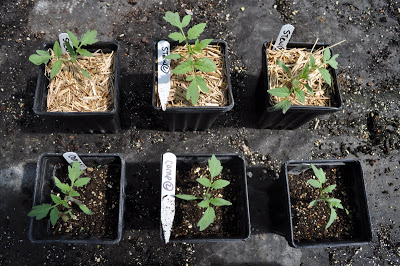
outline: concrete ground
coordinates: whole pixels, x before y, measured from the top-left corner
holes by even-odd
[[[0,50],[0,234],[0,265],[80,264],[85,265],[105,264],[162,265],[400,265],[400,219],[398,213],[400,180],[399,157],[400,49],[400,2],[389,0],[290,1],[286,0],[267,1],[211,0],[202,1],[186,0],[173,1],[115,0],[88,1],[84,0],[3,0],[0,4],[1,15]],[[111,246],[73,245],[47,245],[31,244],[28,239],[29,220],[27,214],[31,208],[37,159],[41,153],[75,151],[79,153],[118,152],[126,158],[128,182],[124,232],[121,243]],[[272,232],[270,225],[273,214],[268,211],[268,204],[272,201],[267,192],[280,172],[280,166],[289,159],[322,159],[357,158],[362,162],[373,231],[373,240],[369,245],[344,248],[296,249],[289,246],[285,238]],[[114,134],[76,134],[60,132],[42,122],[32,111],[37,69],[27,58],[46,41],[53,41],[58,34],[67,29],[82,35],[87,29],[97,29],[101,41],[117,40],[121,46],[121,108],[122,132]],[[159,156],[166,151],[178,153],[207,153],[244,152],[247,162],[252,231],[251,237],[247,242],[163,245],[159,237]],[[232,81],[235,101],[234,110],[221,116],[207,132],[168,132],[164,122],[153,111],[151,106],[152,60],[152,40],[166,37],[173,28],[161,19],[167,10],[193,14],[196,22],[208,22],[204,38],[225,39],[229,43]],[[256,85],[261,68],[261,47],[263,42],[276,38],[281,26],[287,23],[294,25],[293,41],[334,43],[347,40],[333,51],[340,54],[338,74],[344,105],[344,111],[320,117],[293,131],[257,129],[254,106]]]

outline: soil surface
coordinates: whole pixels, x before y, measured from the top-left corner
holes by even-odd
[[[0,245],[0,265],[15,265],[70,264],[77,265],[187,265],[393,265],[400,264],[400,217],[398,207],[400,203],[400,131],[399,127],[400,83],[400,16],[398,0],[345,0],[341,1],[289,0],[207,0],[203,1],[117,0],[91,1],[67,0],[2,0],[0,4]],[[127,160],[127,181],[123,240],[117,245],[33,245],[28,240],[29,219],[27,215],[31,208],[37,159],[41,153],[68,151],[83,153],[121,153]],[[246,156],[252,231],[252,236],[245,242],[193,244],[163,244],[160,238],[159,210],[160,194],[160,155],[168,151],[178,153],[213,153],[242,152]],[[32,111],[38,68],[27,59],[47,41],[54,41],[66,28],[81,36],[88,29],[97,29],[99,41],[118,41],[121,46],[120,87],[122,132],[115,134],[76,134],[63,132],[45,123]],[[355,158],[360,160],[363,168],[373,231],[370,245],[324,249],[295,249],[289,246],[280,229],[272,226],[279,214],[271,212],[273,205],[280,205],[274,200],[272,187],[278,180],[281,165],[289,159],[324,159]],[[203,38],[223,39],[228,41],[231,78],[235,105],[233,109],[220,117],[207,132],[168,132],[165,122],[154,113],[151,105],[152,71],[152,41],[165,38],[174,30],[162,18],[167,10],[178,12],[182,15],[193,13],[194,23],[208,22]],[[295,130],[269,130],[256,128],[255,93],[260,73],[262,43],[276,38],[282,25],[291,23],[295,28],[291,41],[334,43],[347,40],[333,51],[339,54],[338,75],[344,110],[317,118]]]

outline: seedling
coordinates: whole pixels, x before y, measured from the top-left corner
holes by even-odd
[[[70,62],[74,64],[77,68],[81,70],[82,74],[86,77],[90,79],[90,75],[83,67],[82,69],[76,60],[78,55],[81,55],[90,57],[94,56],[90,52],[82,47],[88,45],[94,44],[98,41],[96,38],[97,34],[96,30],[91,31],[89,30],[85,33],[80,42],[78,39],[72,32],[67,30],[67,33],[72,43],[73,48],[68,41],[65,42],[69,55],[69,59],[62,55],[62,51],[59,42],[57,41],[54,43],[53,48],[54,56],[50,55],[49,51],[40,50],[36,50],[36,54],[30,55],[29,60],[36,65],[47,64],[50,59],[54,61],[51,67],[50,78],[53,79],[62,68],[64,62]]]
[[[191,15],[187,15],[183,17],[182,22],[179,15],[180,14],[169,11],[165,13],[164,19],[172,25],[178,28],[181,32],[172,32],[168,37],[180,43],[185,42],[187,49],[188,59],[178,54],[170,54],[164,58],[169,59],[178,60],[183,58],[182,62],[171,72],[174,74],[184,74],[189,73],[190,75],[186,77],[186,81],[191,81],[186,93],[186,98],[187,100],[191,99],[192,104],[196,105],[199,99],[199,88],[205,93],[209,93],[209,90],[203,77],[197,75],[197,71],[210,72],[214,72],[216,69],[216,64],[211,59],[203,57],[193,60],[193,56],[199,53],[202,53],[202,49],[207,47],[213,39],[205,39],[200,42],[198,38],[204,30],[206,26],[206,23],[202,23],[195,25],[188,30],[186,35],[183,29],[189,25],[191,19]],[[195,40],[195,44],[193,46],[189,44],[189,40]]]
[[[317,169],[312,163],[311,166],[317,179],[310,179],[306,181],[315,188],[320,189],[320,193],[319,198],[310,202],[309,207],[314,207],[320,202],[326,202],[329,206],[331,211],[329,220],[324,229],[328,229],[335,220],[337,218],[337,214],[335,208],[344,209],[347,215],[349,215],[349,211],[343,207],[340,200],[329,196],[329,192],[330,193],[336,188],[336,184],[330,185],[324,188],[323,187],[326,181],[326,176],[322,168]]]
[[[285,71],[289,78],[287,84],[289,85],[285,86],[267,90],[271,94],[284,99],[267,110],[271,111],[275,111],[281,109],[284,115],[287,112],[291,105],[289,98],[293,94],[300,102],[305,103],[305,91],[300,88],[305,87],[310,94],[314,96],[313,89],[307,84],[306,80],[309,80],[309,75],[317,70],[321,73],[322,77],[330,87],[332,85],[332,81],[331,76],[329,72],[324,66],[328,64],[333,68],[337,69],[338,64],[336,58],[340,55],[336,54],[331,57],[331,52],[328,46],[324,51],[321,64],[317,65],[315,59],[312,54],[299,75],[293,76],[290,68],[281,61],[277,59],[277,64]]]
[[[47,204],[37,205],[32,208],[28,215],[30,217],[36,217],[36,220],[40,220],[47,216],[50,211],[50,220],[53,227],[60,217],[64,221],[68,221],[68,214],[72,218],[74,218],[71,207],[72,203],[76,203],[84,213],[90,215],[94,213],[86,207],[82,202],[75,198],[81,196],[78,192],[74,190],[74,187],[82,187],[89,183],[92,178],[84,177],[79,178],[83,172],[80,168],[80,164],[76,161],[74,161],[72,167],[68,165],[68,175],[72,185],[65,184],[61,182],[58,178],[54,176],[55,185],[60,189],[63,194],[65,194],[63,198],[55,194],[51,194],[51,198],[54,204]],[[63,207],[68,210],[64,211],[60,211]]]
[[[215,211],[212,205],[219,206],[232,205],[232,203],[222,198],[215,197],[211,192],[214,190],[222,189],[230,184],[230,182],[226,180],[220,179],[214,181],[213,178],[219,175],[223,168],[219,160],[213,154],[211,158],[208,162],[210,173],[210,180],[204,176],[195,180],[207,189],[203,197],[198,197],[191,195],[183,194],[175,195],[175,197],[185,200],[203,200],[197,204],[200,207],[206,209],[202,217],[196,225],[200,227],[200,231],[204,230],[216,219]]]

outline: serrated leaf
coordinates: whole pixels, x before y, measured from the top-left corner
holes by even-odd
[[[199,42],[196,42],[194,47],[195,51],[199,51],[198,52],[207,47],[213,40],[214,39],[205,39]]]
[[[51,197],[54,203],[57,204],[62,204],[62,199],[60,197],[53,194],[51,194]]]
[[[305,102],[305,92],[300,89],[296,89],[295,92],[296,97],[304,104]]]
[[[283,61],[277,60],[277,65],[278,65],[283,68],[285,72],[290,76],[288,77],[291,77],[291,73],[290,69],[282,62]]]
[[[74,50],[71,46],[69,42],[65,42],[65,44],[69,53],[71,57],[75,57],[76,55],[75,51]]]
[[[87,207],[83,204],[78,204],[78,205],[82,211],[86,214],[90,215],[94,213]]]
[[[180,43],[184,41],[185,39],[185,38],[183,34],[178,32],[175,32],[170,34],[167,36],[175,41],[178,41]]]
[[[208,58],[201,58],[195,60],[194,65],[198,70],[205,72],[212,72],[216,70],[216,65],[213,60],[212,60]]]
[[[93,54],[91,53],[87,50],[83,48],[79,48],[77,49],[77,53],[79,53],[81,55],[89,57],[93,57]]]
[[[314,96],[314,93],[311,87],[306,83],[302,84],[306,87],[311,96]]]
[[[81,195],[79,193],[73,190],[72,190],[69,195],[72,197],[78,197]]]
[[[81,170],[80,165],[78,161],[74,161],[72,165],[73,166],[68,166],[68,174],[70,181],[71,179],[71,184],[73,184],[77,178],[81,175],[83,171]]]
[[[50,77],[51,79],[55,77],[60,71],[62,69],[62,65],[63,65],[62,61],[56,61],[52,64],[51,68]]]
[[[218,160],[214,154],[213,154],[211,158],[211,159],[208,160],[209,169],[210,169],[211,178],[213,178],[219,175],[223,169],[223,168],[220,161]]]
[[[53,227],[54,227],[56,223],[59,218],[59,211],[56,207],[52,209],[50,213],[50,220]]]
[[[309,62],[306,62],[306,63],[303,69],[302,68],[302,72],[301,77],[304,78],[308,78],[308,73],[309,73],[311,69],[309,67]]]
[[[91,79],[91,76],[90,75],[85,69],[81,68],[81,71],[84,76],[89,79]]]
[[[199,203],[198,204],[199,207],[204,208],[208,208],[209,206],[210,200],[204,200]]]
[[[220,179],[215,181],[214,181],[212,185],[212,188],[216,189],[220,189],[225,187],[229,185],[230,183],[231,182],[226,180]]]
[[[42,50],[36,50],[36,53],[41,56],[46,56],[51,57],[51,56],[48,51]],[[53,49],[54,51],[54,46]]]
[[[324,62],[328,61],[331,57],[331,52],[329,48],[327,47],[324,51],[323,56],[323,60]]]
[[[310,56],[310,62],[311,68],[314,68],[316,65],[315,59],[311,53]]]
[[[291,105],[291,103],[288,99],[284,100],[267,109],[269,112],[274,111],[281,110],[284,115],[289,109]]]
[[[196,181],[202,185],[206,187],[211,187],[211,181],[209,179],[205,178],[197,178]]]
[[[322,168],[316,168],[314,164],[310,164],[311,167],[314,173],[321,184],[324,184],[326,181],[326,177],[325,173]]]
[[[199,95],[198,84],[196,80],[197,79],[193,79],[188,88],[186,92],[186,99],[189,100],[190,98],[193,105],[194,106],[196,105],[199,99]]]
[[[175,197],[185,200],[195,200],[198,198],[192,195],[180,194],[177,195],[175,195]]]
[[[273,89],[269,89],[268,92],[269,93],[272,95],[283,98],[284,97],[288,97],[290,96],[290,92],[288,88],[285,86],[286,87],[281,87]]]
[[[164,59],[170,59],[177,60],[182,58],[183,57],[179,54],[170,54],[166,56],[165,55]]]
[[[174,13],[168,10],[163,18],[163,19],[170,23],[172,25],[176,27],[181,28],[181,24],[180,17],[178,13]]]
[[[233,204],[231,202],[226,200],[222,198],[213,198],[209,201],[215,206],[228,206]]]
[[[78,39],[71,31],[67,30],[67,35],[68,33],[69,38],[71,41],[73,46],[77,48],[79,47],[79,41]]]
[[[334,198],[327,198],[326,200],[332,208],[333,207],[342,206],[341,204],[341,200]]]
[[[74,186],[79,187],[85,186],[86,184],[90,182],[91,178],[83,177],[85,178],[80,178],[75,181]]]
[[[62,183],[58,178],[54,176],[55,184],[64,194],[67,194],[71,189],[71,187],[67,184]]]
[[[200,227],[200,231],[202,231],[205,229],[214,221],[215,217],[215,212],[214,208],[210,207],[208,207],[206,211],[205,211],[203,216],[199,221],[197,225],[198,226]]]
[[[328,229],[335,220],[337,218],[337,214],[334,208],[331,208],[331,212],[329,220],[325,228],[326,229]]]
[[[186,79],[186,81],[190,81],[194,79],[194,76],[187,76]]]
[[[64,207],[66,208],[70,208],[70,207],[68,203],[66,200],[62,200],[62,202],[61,202]]]
[[[204,30],[206,26],[206,23],[200,23],[190,28],[187,33],[187,38],[191,40],[197,39]]]
[[[323,189],[324,192],[326,193],[330,193],[336,188],[336,184],[332,184],[334,185],[331,185]]]
[[[209,93],[209,90],[205,81],[203,77],[199,76],[195,76],[194,79],[195,79],[197,84],[201,90],[202,91],[205,93]]]
[[[310,202],[309,205],[311,207],[313,207],[317,205],[318,201],[319,200],[314,200]]]
[[[97,31],[96,30],[90,31],[92,30],[88,30],[83,36],[81,40],[81,44],[80,46],[90,45],[95,43],[99,40],[96,39],[97,35]]]
[[[334,54],[336,55],[332,56],[332,58],[328,61],[327,62],[332,68],[337,69],[338,65],[338,61],[337,63],[336,58],[340,55],[338,54]]]
[[[318,180],[312,179],[307,180],[307,182],[312,186],[316,188],[321,188],[321,184]]]
[[[189,60],[183,62],[175,68],[172,72],[174,74],[185,74],[192,71],[193,61]]]
[[[28,216],[31,217],[36,217],[36,220],[39,220],[47,216],[47,215],[52,207],[52,205],[48,204],[41,204],[43,205],[39,205],[33,206],[32,210],[28,213]]]
[[[187,26],[188,26],[188,23],[189,25],[191,19],[191,15],[187,15],[185,16],[184,16],[182,20],[181,27],[183,28]]]
[[[318,68],[318,69],[321,74],[323,78],[327,83],[330,87],[331,85],[331,76],[328,70],[324,68]]]
[[[56,57],[59,58],[62,56],[62,50],[58,41],[56,41],[53,46],[53,50],[55,54]]]
[[[47,64],[51,57],[48,53],[48,55],[43,55],[33,54],[29,57],[29,61],[30,61],[36,65],[41,65],[43,63]],[[39,51],[41,50],[36,50]]]

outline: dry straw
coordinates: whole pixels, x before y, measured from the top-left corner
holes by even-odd
[[[228,84],[225,63],[225,59],[219,45],[209,45],[201,51],[204,53],[194,55],[193,59],[206,57],[214,61],[216,65],[216,72],[203,72],[199,71],[195,74],[204,78],[209,89],[209,93],[203,93],[201,90],[199,100],[196,106],[224,106],[228,105],[228,98],[227,94],[228,88]],[[186,77],[190,75],[189,72],[188,74],[178,75],[175,74],[171,75],[171,89],[168,100],[167,107],[193,106],[191,102],[186,99],[186,91],[190,84],[190,81],[186,81]],[[178,46],[172,49],[171,54],[179,54],[184,57],[184,59],[176,60],[171,60],[171,69],[174,69],[182,61],[188,58],[187,50],[186,46]],[[161,106],[158,99],[158,87],[156,83],[156,96],[157,106]]]
[[[91,112],[108,111],[114,109],[114,94],[115,52],[104,54],[99,50],[94,53],[92,57],[78,55],[76,62],[79,66],[71,62],[63,62],[63,68],[54,78],[50,80],[48,88],[47,107],[47,112]],[[81,72],[80,68],[84,68],[90,74],[91,79],[85,78]],[[50,62],[45,69],[47,76],[50,76],[51,66],[54,62]],[[50,49],[51,55],[54,56],[54,52]]]

